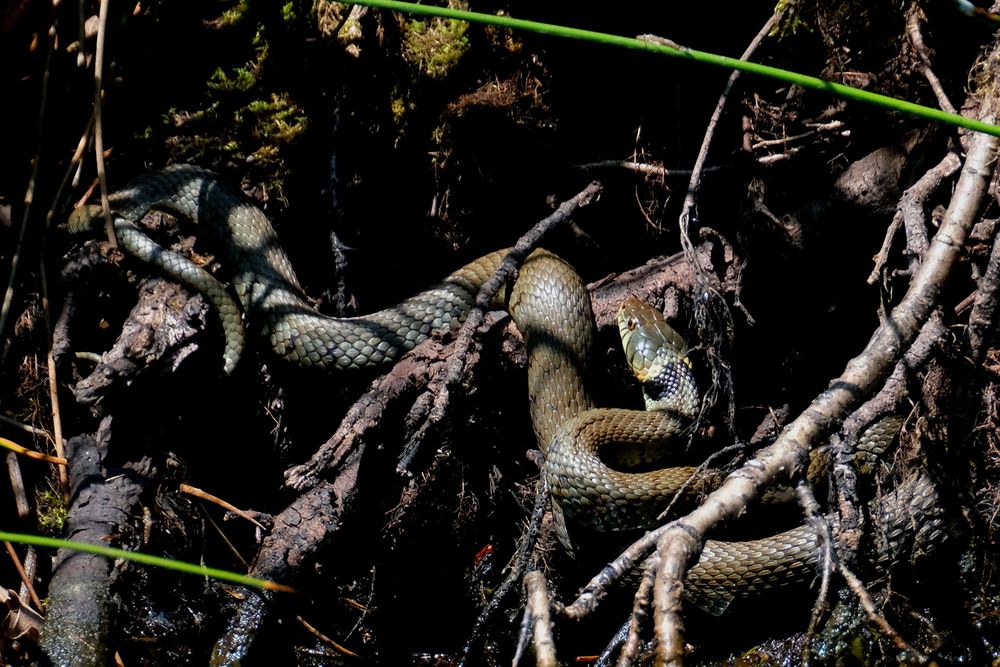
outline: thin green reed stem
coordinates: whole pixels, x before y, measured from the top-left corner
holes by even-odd
[[[99,555],[112,559],[124,559],[139,563],[236,583],[253,587],[290,592],[295,592],[291,587],[265,580],[233,572],[156,556],[99,545],[35,535],[4,532],[0,530],[0,541],[4,541],[55,549],[62,548]]]
[[[635,38],[515,18],[392,0],[352,0],[351,4],[368,6],[418,15],[453,19],[614,46],[685,59],[743,71],[791,83],[806,89],[821,91],[840,97],[911,114],[939,122],[1000,137],[1000,127],[933,108],[774,67],[683,47],[678,48]]]

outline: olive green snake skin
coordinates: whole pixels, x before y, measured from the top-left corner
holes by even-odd
[[[435,332],[457,328],[472,306],[479,288],[497,269],[506,251],[491,253],[457,270],[439,284],[391,308],[357,318],[334,318],[318,313],[306,299],[268,218],[240,193],[222,184],[213,172],[187,165],[176,165],[142,177],[111,197],[117,240],[129,253],[154,265],[209,297],[217,308],[226,332],[225,371],[233,371],[243,348],[242,314],[267,337],[276,355],[300,365],[343,369],[392,362]],[[583,384],[595,330],[588,291],[577,273],[560,258],[539,249],[527,258],[508,294],[507,308],[526,341],[530,410],[536,436],[546,458],[545,470],[562,539],[568,541],[566,524],[585,523],[599,530],[647,527],[693,471],[689,468],[667,468],[646,472],[624,472],[610,468],[599,454],[611,448],[620,462],[644,463],[657,457],[654,448],[684,432],[697,401],[691,372],[683,352],[683,341],[660,320],[647,325],[652,309],[627,301],[618,317],[629,362],[666,351],[666,360],[650,372],[659,382],[653,390],[669,401],[665,410],[598,409]],[[819,549],[815,531],[802,527],[760,540],[745,542],[707,541],[698,563],[690,570],[685,587],[686,600],[714,613],[724,611],[732,599],[814,578]],[[929,544],[942,532],[935,491],[927,478],[917,475],[903,483],[871,508],[885,535],[881,558],[889,563],[907,557],[916,544]],[[165,209],[191,219],[209,236],[243,309],[216,279],[192,262],[158,246],[135,223],[152,208]],[[74,231],[89,227],[100,215],[100,206],[77,208],[67,225]],[[632,336],[652,328],[660,337]],[[649,390],[653,377],[640,377]],[[625,444],[637,444],[636,450],[623,450]]]

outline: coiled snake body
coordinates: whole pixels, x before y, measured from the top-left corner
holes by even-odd
[[[564,518],[603,530],[646,526],[691,474],[691,468],[671,468],[632,474],[609,468],[599,455],[601,447],[638,443],[638,453],[624,456],[639,462],[654,456],[649,447],[676,436],[686,427],[685,418],[697,403],[687,362],[680,354],[683,343],[663,322],[660,338],[631,335],[660,327],[658,321],[646,326],[651,309],[626,304],[619,318],[629,360],[661,347],[669,356],[655,369],[671,402],[663,412],[596,408],[583,383],[594,332],[588,289],[573,269],[559,258],[540,249],[527,258],[509,292],[507,307],[524,338],[528,352],[529,401],[533,427],[546,458],[545,469],[562,538],[566,539]],[[333,318],[318,313],[305,298],[288,260],[265,214],[209,171],[188,165],[176,165],[142,177],[111,197],[117,239],[126,250],[209,296],[220,313],[226,334],[225,371],[234,369],[244,344],[240,309],[217,280],[184,257],[165,251],[134,224],[151,208],[164,208],[193,220],[212,238],[248,320],[259,325],[277,355],[299,365],[344,368],[391,362],[435,332],[454,328],[465,318],[482,283],[492,275],[506,252],[499,251],[471,262],[431,288],[391,308],[357,318]],[[817,538],[813,530],[803,527],[754,542],[707,542],[699,561],[690,572],[685,587],[688,600],[712,612],[722,612],[733,598],[812,578],[817,557]],[[934,489],[925,477],[914,477],[878,502],[873,514],[879,517],[888,538],[883,559],[900,559],[911,545],[941,531]],[[100,207],[81,207],[69,218],[71,231],[87,227],[99,216]]]

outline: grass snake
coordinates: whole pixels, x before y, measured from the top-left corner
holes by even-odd
[[[235,368],[244,344],[243,317],[261,329],[277,356],[307,367],[347,368],[392,362],[434,333],[457,327],[472,306],[479,288],[498,266],[506,251],[493,252],[460,268],[438,284],[390,308],[360,317],[336,318],[319,313],[305,297],[277,235],[264,213],[208,170],[188,165],[176,165],[143,176],[111,196],[115,234],[122,248],[208,296],[221,316],[226,337],[224,369],[229,372]],[[652,308],[631,300],[622,305],[618,318],[626,355],[647,392],[648,411],[598,408],[583,384],[595,330],[587,287],[572,267],[551,253],[539,249],[527,258],[507,295],[506,307],[525,340],[528,356],[528,392],[532,424],[545,457],[544,473],[549,483],[561,539],[568,543],[566,524],[580,522],[602,531],[647,527],[692,472],[692,468],[664,468],[643,472],[626,472],[608,466],[606,453],[613,450],[617,462],[647,464],[666,440],[674,439],[687,428],[698,400],[683,342]],[[687,601],[714,613],[722,613],[734,598],[813,579],[819,552],[816,531],[804,526],[762,539],[742,542],[707,541],[698,563],[689,572],[684,591]],[[910,557],[914,550],[933,543],[942,533],[943,521],[933,486],[925,476],[916,474],[870,508],[881,527],[880,558],[884,565]],[[194,221],[212,239],[241,307],[218,280],[191,261],[159,246],[136,225],[151,208],[165,209]],[[72,212],[68,225],[73,232],[90,226],[100,215],[100,207],[84,206]]]

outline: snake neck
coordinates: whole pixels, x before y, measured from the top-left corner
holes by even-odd
[[[531,418],[538,444],[544,452],[564,424],[581,412],[593,407],[594,403],[584,384],[587,373],[587,364],[594,338],[594,327],[589,292],[577,273],[569,264],[549,252],[538,250],[526,259],[511,290],[508,309],[525,342],[528,360],[528,392]]]

